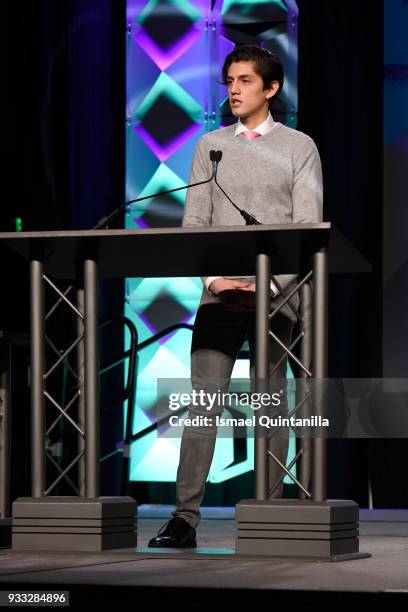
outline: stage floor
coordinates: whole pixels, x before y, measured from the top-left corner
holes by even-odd
[[[307,604],[352,602],[357,604],[360,600],[375,607],[402,605],[408,606],[408,510],[360,510],[360,551],[371,554],[370,558],[338,562],[291,559],[247,558],[234,556],[234,527],[233,508],[203,508],[203,518],[197,532],[199,548],[194,551],[157,551],[146,548],[148,541],[168,518],[172,508],[161,506],[139,506],[138,548],[116,550],[99,553],[14,552],[10,549],[0,549],[0,591],[19,588],[41,590],[63,589],[71,591],[71,606],[81,602],[120,602],[122,608],[134,606],[139,595],[163,602],[174,600],[187,603],[208,600],[248,601],[252,598],[270,598],[271,602],[281,601]]]

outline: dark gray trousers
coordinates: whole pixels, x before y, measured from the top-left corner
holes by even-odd
[[[215,379],[225,381],[222,391],[227,391],[235,361],[244,341],[248,340],[250,352],[250,367],[252,381],[254,377],[255,336],[255,313],[228,312],[222,304],[208,304],[200,307],[195,320],[191,350],[191,368],[192,388],[197,390],[208,388],[208,381]],[[181,445],[176,487],[176,509],[172,516],[181,517],[194,527],[198,526],[201,516],[199,510],[204,495],[206,482],[213,457],[216,439],[216,428],[184,427]],[[272,319],[271,328],[285,345],[289,345],[293,327],[293,322],[283,315],[278,315]],[[288,438],[281,436],[270,440],[269,447],[282,463],[286,462],[288,446]],[[281,357],[284,351],[271,337],[270,346],[270,372]],[[270,458],[269,469],[270,490],[283,470]],[[286,377],[287,358],[286,357],[272,376],[282,379]],[[206,414],[204,409],[191,407],[188,417]],[[274,491],[271,497],[280,499],[283,487],[281,483]]]

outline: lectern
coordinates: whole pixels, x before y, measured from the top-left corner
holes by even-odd
[[[327,374],[327,280],[329,272],[364,272],[370,270],[367,262],[329,223],[133,230],[115,230],[7,233],[0,234],[0,242],[29,261],[31,285],[30,301],[31,323],[32,498],[19,498],[13,505],[13,549],[89,550],[136,546],[135,503],[131,498],[99,498],[99,474],[98,293],[98,278],[225,275],[223,276],[257,276],[256,317],[256,380],[268,377],[268,351],[271,315],[269,294],[270,274],[297,274],[300,278],[298,289],[313,275],[313,355],[311,376],[323,379]],[[237,507],[237,539],[236,550],[237,554],[292,555],[327,557],[357,553],[358,506],[352,501],[326,501],[326,469],[325,440],[313,439],[312,490],[308,499],[289,502],[282,500],[268,501],[267,441],[261,438],[255,444],[255,499],[241,502]],[[84,364],[82,385],[85,407],[84,424],[74,424],[84,441],[78,460],[85,456],[85,491],[83,497],[53,497],[45,479],[45,400],[51,402],[64,418],[70,418],[66,407],[59,405],[46,389],[48,373],[44,359],[45,325],[44,289],[46,285],[52,288],[77,316],[83,328]],[[61,279],[76,282],[78,278],[83,288],[83,304],[74,304],[57,285]],[[81,334],[75,346],[83,339]],[[292,293],[284,298],[290,300]]]

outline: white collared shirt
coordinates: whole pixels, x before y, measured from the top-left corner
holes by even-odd
[[[272,117],[270,111],[267,118],[260,124],[252,130],[248,131],[256,131],[262,136],[268,133],[274,128],[276,124]],[[235,136],[239,135],[243,132],[249,129],[238,119],[235,129]],[[223,277],[217,276],[211,276],[206,278],[205,285],[208,291],[209,287],[213,281],[217,279]],[[273,293],[274,298],[279,292],[277,288],[271,280],[271,289]]]
[[[276,124],[272,117],[271,113],[269,111],[267,118],[260,124],[256,127],[250,130],[238,119],[235,129],[235,137],[245,131],[256,131],[262,136],[266,134],[273,129]]]

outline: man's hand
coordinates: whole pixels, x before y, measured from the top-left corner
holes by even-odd
[[[256,297],[255,296],[256,288],[255,284],[247,283],[249,282],[220,278],[213,281],[210,286],[211,292],[218,296],[227,310],[232,311],[239,311],[250,312],[255,310]]]
[[[246,286],[239,290],[239,293],[241,293],[241,305],[239,309],[244,311],[249,312],[255,311],[256,307],[256,285],[257,284],[253,283]]]

